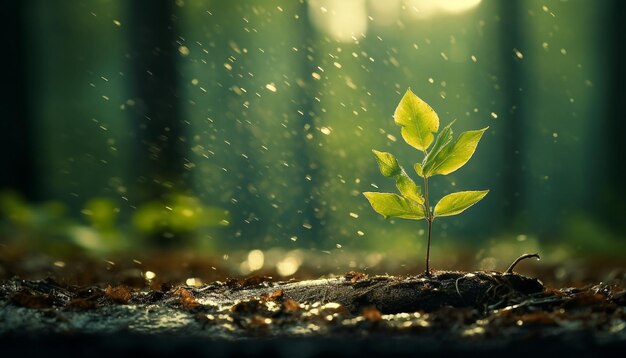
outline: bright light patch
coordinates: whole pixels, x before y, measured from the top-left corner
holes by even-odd
[[[367,13],[365,0],[311,0],[308,2],[310,18],[314,25],[321,31],[325,33],[335,40],[341,42],[356,42],[354,40],[367,32],[368,22]]]
[[[452,13],[459,13],[467,11],[479,5],[482,0],[446,0],[442,1],[433,1],[438,4],[441,9],[447,12]]]
[[[297,272],[302,263],[303,259],[302,253],[298,249],[290,252],[287,256],[276,264],[276,268],[277,272],[280,276],[288,276],[292,275]]]
[[[369,0],[368,6],[372,13],[373,20],[374,24],[379,25],[393,25],[398,19],[400,15],[401,5],[401,0],[388,0],[384,1],[376,0]]]
[[[482,0],[406,0],[406,5],[409,12],[414,18],[423,19],[442,14],[457,14],[465,12],[474,8],[480,4]]]
[[[247,259],[248,267],[249,271],[254,271],[258,270],[262,268],[264,264],[264,253],[260,250],[253,250],[248,253]]]
[[[187,286],[195,286],[193,287],[201,286],[203,283],[201,279],[196,277],[197,278],[187,278],[185,282]]]

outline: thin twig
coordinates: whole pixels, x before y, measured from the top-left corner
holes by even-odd
[[[505,274],[513,274],[513,270],[516,265],[521,261],[525,259],[532,258],[537,258],[539,261],[540,257],[538,253],[534,253],[532,254],[526,254],[522,255],[515,260],[508,268],[505,272]]]
[[[460,276],[462,277],[458,277],[455,282],[455,286],[457,294],[461,297],[462,300],[463,298],[463,297],[461,293],[460,292],[458,282],[459,284],[459,280],[463,278],[465,276]]]

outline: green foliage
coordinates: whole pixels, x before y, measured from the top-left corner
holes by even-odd
[[[217,207],[205,206],[198,198],[179,194],[174,194],[166,201],[157,200],[145,203],[137,209],[133,216],[132,221],[134,228],[144,234],[152,234],[166,231],[174,233],[183,233],[195,231],[200,228],[215,227],[223,227],[228,225],[229,213],[225,210]]]
[[[423,152],[430,146],[434,138],[433,133],[437,133],[439,126],[439,118],[433,109],[418,97],[408,88],[395,111],[394,116],[394,120],[397,125],[401,126],[401,134],[405,141],[410,145]]]
[[[467,163],[475,151],[479,141],[488,127],[478,130],[469,131],[462,133],[454,143],[450,142],[440,148],[438,152],[433,152],[434,154],[427,157],[423,165],[424,175],[427,177],[439,174],[444,175],[450,174],[460,168]],[[450,130],[450,139],[452,134]]]
[[[437,203],[434,209],[434,215],[435,217],[456,215],[464,211],[482,199],[488,193],[488,189],[483,191],[465,191],[452,193],[445,196]]]
[[[423,206],[422,206],[411,200],[393,193],[364,192],[364,194],[376,212],[384,216],[385,218],[394,217],[417,220],[425,218]]]
[[[408,89],[396,109],[394,115],[394,122],[401,127],[401,134],[406,143],[424,153],[423,162],[414,164],[415,172],[424,180],[424,193],[399,164],[395,156],[389,153],[373,150],[382,175],[395,179],[397,188],[400,194],[369,192],[363,193],[374,210],[386,218],[394,217],[417,220],[425,219],[428,224],[428,246],[430,246],[430,235],[432,223],[436,217],[450,216],[459,214],[485,197],[489,190],[454,192],[445,196],[436,204],[433,211],[429,205],[428,190],[428,178],[437,175],[447,175],[457,170],[467,163],[474,153],[483,134],[488,128],[463,132],[454,141],[452,127],[454,121],[443,128],[435,138],[440,126],[438,116],[430,106]],[[427,253],[426,273],[429,274],[428,262],[429,258]]]
[[[381,174],[387,177],[393,177],[396,181],[396,185],[400,193],[406,198],[418,204],[423,204],[423,198],[421,192],[421,188],[415,184],[415,183],[398,163],[395,157],[389,153],[373,150],[377,160]]]

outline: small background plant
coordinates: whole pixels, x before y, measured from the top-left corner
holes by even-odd
[[[393,193],[363,192],[374,210],[386,218],[393,217],[416,220],[426,220],[428,228],[428,237],[425,270],[426,275],[430,275],[429,261],[432,226],[434,218],[459,214],[485,197],[489,190],[473,191],[462,191],[449,194],[440,199],[432,210],[429,204],[429,193],[428,189],[429,179],[436,175],[447,175],[457,170],[467,163],[472,156],[483,134],[488,128],[463,132],[454,141],[452,129],[453,121],[441,130],[435,139],[434,134],[439,131],[439,117],[431,107],[412,92],[409,87],[394,112],[394,122],[401,127],[401,134],[406,143],[423,153],[424,157],[421,163],[414,163],[414,171],[423,179],[424,190],[416,184],[400,165],[394,155],[390,153],[373,150],[382,176],[393,178],[400,195]]]

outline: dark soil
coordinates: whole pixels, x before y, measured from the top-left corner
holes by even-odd
[[[521,269],[534,269],[533,274],[435,271],[431,276],[406,274],[393,276],[372,273],[375,269],[319,278],[328,267],[309,257],[297,273],[301,280],[275,281],[276,271],[258,271],[260,275],[243,278],[227,278],[237,276],[239,259],[223,260],[195,257],[184,252],[146,253],[141,257],[111,257],[113,261],[80,255],[60,259],[5,247],[0,253],[0,358],[16,355],[71,356],[184,355],[298,357],[324,357],[341,355],[380,356],[451,355],[545,356],[557,354],[576,356],[595,356],[626,348],[626,276],[620,263],[575,266],[586,270],[587,276],[570,268],[566,271],[572,274],[567,281],[554,281],[555,273],[564,271],[556,266],[523,264]],[[393,272],[414,272],[417,268],[404,268],[391,261],[376,268],[379,273],[393,267]],[[548,278],[549,286],[532,277]]]
[[[125,285],[109,286],[102,285],[84,286],[62,284],[54,280],[22,280],[16,278],[0,282],[0,349],[12,353],[75,353],[107,355],[131,351],[145,353],[202,353],[209,349],[213,356],[253,355],[262,352],[276,356],[381,355],[389,353],[411,356],[414,352],[470,355],[507,352],[507,357],[528,352],[534,356],[559,352],[581,355],[590,355],[626,347],[626,289],[621,286],[600,283],[579,288],[546,288],[539,280],[521,275],[492,272],[436,272],[431,276],[370,276],[357,272],[350,272],[341,277],[303,281],[273,282],[270,278],[256,276],[215,282],[199,287],[153,283],[150,287],[134,288]]]

